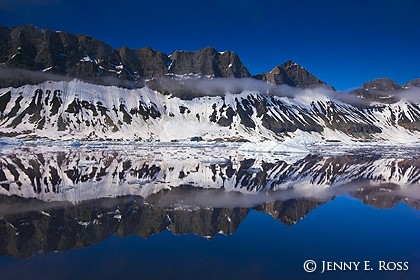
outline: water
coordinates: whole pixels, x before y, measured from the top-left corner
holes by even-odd
[[[369,148],[339,152],[327,148],[299,156],[281,155],[243,155],[228,145],[203,146],[173,145],[82,145],[78,146],[34,145],[21,144],[2,149],[0,181],[0,279],[417,279],[420,274],[420,210],[420,157],[416,148],[398,149],[398,153]],[[323,262],[360,262],[358,270],[344,271],[323,271]],[[379,270],[379,261],[388,263],[407,262],[408,270],[396,271]],[[305,272],[303,264],[308,260],[315,260],[318,269],[311,273]],[[368,261],[372,270],[364,270],[364,261]]]

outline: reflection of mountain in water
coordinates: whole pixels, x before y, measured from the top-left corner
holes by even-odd
[[[86,201],[76,205],[61,206],[56,208],[29,211],[10,213],[3,213],[3,218],[0,219],[0,255],[8,254],[23,257],[28,257],[38,252],[64,251],[73,248],[81,248],[100,242],[112,234],[116,234],[120,236],[135,235],[146,238],[154,234],[169,230],[175,234],[193,233],[208,238],[212,237],[219,233],[230,234],[234,233],[238,226],[246,216],[250,210],[246,208],[180,208],[155,207],[149,204],[143,204],[142,197],[125,198],[100,199],[95,201]],[[8,201],[10,206],[19,203],[25,208],[32,204],[39,204],[35,208],[42,209],[49,204],[32,201],[27,201],[13,197],[2,197],[3,200],[15,200],[14,202]]]
[[[235,150],[224,146],[209,147],[205,146],[196,148],[179,146],[169,148],[164,146],[127,146],[121,145],[117,147],[81,147],[77,148],[65,147],[43,147],[42,151],[38,146],[26,146],[9,150],[4,154],[0,154],[0,194],[37,198],[46,201],[65,201],[76,202],[103,197],[112,197],[128,195],[137,195],[145,197],[165,189],[186,185],[203,188],[221,189],[246,193],[287,189],[308,190],[332,187],[363,181],[368,181],[375,184],[395,184],[401,186],[417,184],[420,180],[420,158],[415,151],[408,157],[384,156],[379,152],[368,152],[334,155],[304,154],[293,162],[284,159],[282,155],[275,155],[269,160],[245,157]]]
[[[296,223],[300,220],[304,218],[307,214],[317,207],[323,204],[323,202],[314,199],[304,198],[297,198],[284,201],[267,202],[256,207],[256,210],[270,214],[274,218],[282,222],[287,225],[291,225]]]
[[[403,202],[415,209],[420,209],[420,190],[417,184],[417,188],[412,188],[410,189],[412,193],[408,192],[401,192],[401,187],[397,185],[393,184],[380,184],[382,185],[374,186],[368,185],[367,187],[363,187],[359,188],[351,193],[355,197],[359,199],[364,203],[373,206],[377,208],[388,209],[395,207],[399,203]]]
[[[199,196],[201,192],[205,192],[204,196],[220,195],[221,190],[204,190],[187,187],[182,187],[169,191],[164,191],[152,195],[144,201],[142,197],[131,196],[84,201],[75,205],[65,202],[44,202],[36,199],[11,196],[0,196],[0,255],[12,255],[24,258],[40,253],[56,251],[64,251],[74,248],[81,248],[98,243],[114,234],[122,237],[130,235],[134,235],[145,238],[168,230],[175,234],[192,233],[205,238],[211,238],[220,233],[225,235],[234,233],[250,211],[254,210],[267,213],[277,220],[289,226],[294,224],[305,217],[308,213],[333,198],[317,199],[300,197],[274,201],[268,201],[251,206],[231,207],[212,207],[211,204],[201,205]],[[401,197],[393,191],[384,193],[381,189],[374,189],[367,194],[363,188],[355,192],[355,196],[362,196],[366,203],[379,207],[389,208],[402,201],[419,210],[420,200]],[[178,200],[178,196],[184,197],[186,202]],[[196,204],[191,203],[196,200]]]
[[[130,145],[63,147],[31,146],[26,144],[19,147],[5,147],[0,155],[0,254],[28,257],[40,252],[63,251],[73,248],[79,248],[98,243],[113,234],[121,236],[134,235],[144,238],[168,230],[175,234],[193,233],[210,239],[219,233],[233,234],[251,210],[265,212],[288,226],[295,224],[314,209],[338,195],[349,194],[372,206],[380,208],[392,208],[402,201],[416,209],[420,208],[419,182],[420,178],[420,158],[415,150],[404,155],[385,155],[377,151],[353,152],[341,155],[304,154],[293,160],[280,154],[271,154],[263,160],[258,157],[245,156],[229,145],[195,146],[172,145],[168,147],[163,145]]]

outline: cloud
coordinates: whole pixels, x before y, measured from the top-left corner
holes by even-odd
[[[211,96],[223,96],[228,93],[233,94],[238,94],[244,91],[248,91],[257,92],[262,94],[282,97],[293,98],[306,99],[310,101],[326,99],[339,101],[356,106],[369,106],[370,102],[362,99],[353,94],[333,90],[330,86],[322,85],[312,88],[301,88],[291,87],[287,85],[276,85],[252,78],[217,78],[213,79],[201,78],[193,78],[181,79],[164,77],[160,77],[147,83],[150,87],[165,94],[169,94],[182,99],[192,99],[196,97]]]
[[[406,90],[402,92],[399,96],[401,99],[401,100],[413,103],[420,103],[420,87],[411,87]]]
[[[18,87],[27,84],[33,84],[33,85],[42,83],[46,81],[70,81],[76,78],[65,75],[62,75],[30,70],[14,68],[4,68],[0,67],[0,88],[11,87]],[[86,79],[83,79],[85,82],[109,86],[118,86],[126,88],[135,88],[137,84],[133,82],[127,80],[123,80],[116,77],[110,76],[101,76],[99,77],[94,77]]]
[[[249,78],[233,79],[235,78],[218,78],[214,79],[198,78],[177,79],[164,77],[160,77],[148,83],[159,88],[162,92],[183,98],[189,99],[204,96],[222,96],[228,93],[240,93],[246,90],[251,90],[261,92],[265,92],[269,90],[270,86],[265,82]]]
[[[0,68],[0,87],[7,87],[11,86],[15,87],[20,86],[26,84],[38,84],[48,80],[51,81],[70,81],[71,79],[70,77],[48,73],[23,69],[11,68]]]
[[[252,78],[217,78],[213,79],[192,77],[190,78],[178,78],[160,77],[148,81],[147,85],[154,90],[186,100],[190,100],[197,97],[212,96],[223,96],[227,94],[237,94],[247,91],[256,92],[263,95],[269,95],[297,99],[307,103],[316,100],[326,100],[337,101],[359,107],[364,107],[372,105],[370,101],[359,97],[357,95],[346,92],[336,91],[329,86],[323,85],[311,88],[301,88],[291,87],[287,85],[275,85],[259,80]],[[0,87],[7,87],[11,86],[16,87],[28,84],[39,84],[46,81],[69,81],[74,79],[74,77],[21,69],[0,67]],[[133,88],[144,85],[140,82],[134,83],[130,81],[124,80],[111,76],[102,76],[84,80],[87,82],[104,85],[111,85],[129,88]],[[412,87],[406,90],[387,94],[392,94],[399,99],[407,102],[420,103],[420,87]]]

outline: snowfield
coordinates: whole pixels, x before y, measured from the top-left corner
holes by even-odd
[[[235,94],[227,92],[222,96],[206,96],[185,100],[169,95],[164,95],[147,87],[136,89],[128,89],[112,86],[103,86],[85,83],[78,80],[67,82],[48,82],[38,85],[27,85],[17,88],[0,89],[0,130],[3,136],[14,136],[27,139],[42,138],[61,140],[77,139],[82,140],[92,140],[179,141],[202,139],[206,141],[249,141],[253,142],[270,141],[281,141],[297,137],[302,137],[311,141],[340,141],[346,143],[372,141],[383,141],[393,143],[408,143],[419,142],[418,123],[420,119],[420,105],[403,100],[393,104],[373,104],[369,107],[358,107],[339,101],[327,94],[323,88],[306,89],[294,97],[285,97],[247,90]],[[287,147],[274,147],[275,143],[266,142],[264,146],[271,145],[275,150]]]

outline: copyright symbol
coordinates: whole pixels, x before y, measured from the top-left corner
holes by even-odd
[[[310,273],[315,271],[317,266],[315,261],[312,260],[308,260],[304,262],[303,267],[306,272]]]

